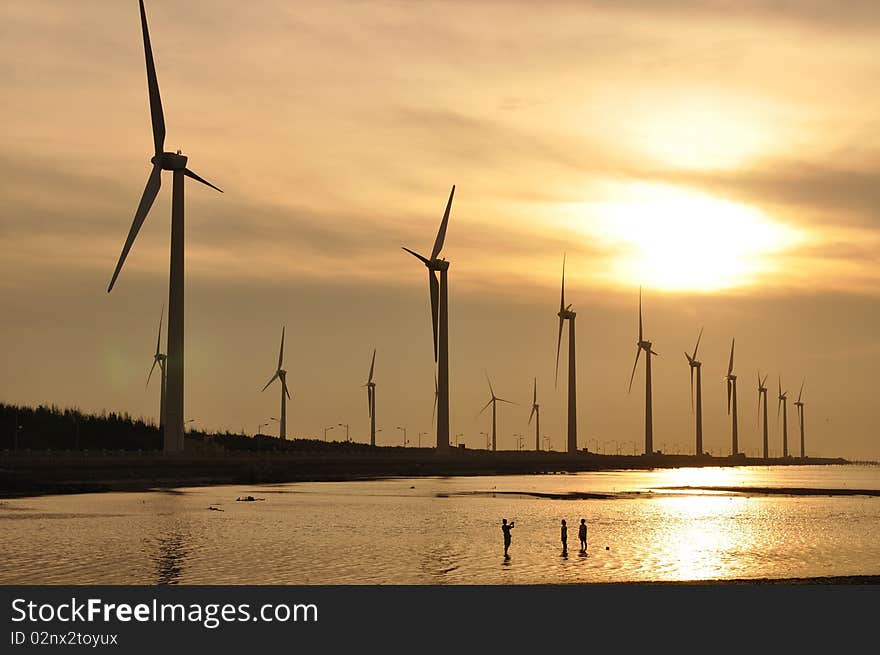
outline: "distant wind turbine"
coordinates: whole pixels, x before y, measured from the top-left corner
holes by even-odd
[[[153,361],[148,377],[145,388],[147,388],[153,372],[158,363],[160,370],[160,411],[159,418],[160,430],[163,430],[165,422],[165,404],[166,382],[166,355],[160,352],[161,337],[164,314],[164,304],[160,316],[156,348]]]
[[[537,402],[536,387],[536,379],[535,377],[533,388],[533,401],[529,418],[529,425],[533,417],[536,419],[535,437],[536,441],[536,451],[540,451],[540,407]]]
[[[443,247],[455,188],[453,184],[445,211],[429,259],[405,247],[403,249],[421,261],[428,268],[430,299],[431,303],[434,355],[438,371],[438,385],[437,394],[439,409],[437,421],[437,438],[436,445],[438,450],[445,450],[449,448],[449,376],[448,353],[448,302],[447,275],[450,264],[447,260],[438,258]],[[440,275],[439,283],[437,277],[438,271]]]
[[[556,380],[558,384],[558,371],[563,325],[565,320],[569,320],[568,379],[568,403],[567,426],[567,445],[568,453],[577,453],[577,403],[576,380],[576,353],[575,326],[576,312],[571,310],[571,304],[565,305],[565,254],[563,261],[560,307],[558,314],[559,320],[556,366]]]
[[[642,307],[642,291],[640,287],[639,294],[639,337],[637,343],[637,353],[629,385],[630,393],[640,354],[644,350],[646,354],[646,389],[645,412],[645,454],[653,454],[652,392],[651,363],[651,355],[657,356],[658,354],[652,350],[652,342],[644,340],[643,330]]]
[[[478,415],[483,413],[482,412],[492,404],[492,451],[497,451],[497,442],[496,438],[497,434],[496,402],[502,402],[510,404],[517,404],[510,401],[496,396],[490,380],[488,374],[485,375],[489,386],[491,397],[487,403],[480,411]]]
[[[781,385],[781,377],[779,378],[778,411],[778,415],[780,409],[782,413],[783,429],[783,457],[788,457],[788,449],[787,416],[787,391],[783,392]]]
[[[732,416],[732,449],[731,453],[734,457],[739,453],[738,442],[738,423],[736,375],[733,373],[734,355],[735,337],[732,342],[728,370],[725,378],[727,385],[728,414]]]
[[[173,170],[170,271],[169,284],[169,317],[167,362],[166,413],[164,428],[163,448],[165,452],[178,452],[184,449],[184,176],[189,177],[216,190],[222,191],[187,168],[187,157],[182,154],[164,151],[165,125],[143,1],[139,0],[145,55],[154,147],[154,154],[151,160],[153,167],[108,288],[108,294],[112,289],[138,233],[160,189],[162,170]]]
[[[274,374],[261,391],[265,391],[271,384],[274,380],[279,379],[281,384],[281,405],[279,427],[279,438],[283,440],[286,439],[286,401],[290,396],[286,382],[286,370],[282,369],[283,359],[285,328],[283,327],[277,368]]]
[[[376,354],[376,350],[374,349],[367,383],[363,386],[367,387],[368,395],[368,403],[370,423],[370,445],[376,446],[376,423],[375,410],[376,384],[373,380],[373,376]]]
[[[758,371],[758,407],[759,417],[761,416],[762,402],[763,397],[763,458],[768,460],[769,456],[768,421],[768,404],[767,395],[768,389],[766,386],[767,374],[762,380]]]
[[[701,387],[701,363],[697,358],[697,354],[699,345],[703,331],[701,327],[693,354],[684,353],[690,369],[691,399],[693,411],[694,407],[694,372],[696,368],[696,408],[695,412],[696,420],[695,428],[696,436],[695,453],[698,457],[703,454],[702,410]]]
[[[799,421],[800,435],[800,454],[801,458],[805,458],[804,422],[805,424],[804,409],[804,403],[802,399],[805,381],[804,379],[801,386],[797,401],[794,403],[797,408]]]

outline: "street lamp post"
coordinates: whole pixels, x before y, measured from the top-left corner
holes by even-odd
[[[486,449],[489,450],[490,448],[489,434],[487,432],[483,431],[481,431],[480,434],[486,436],[486,440],[487,446],[486,444]]]
[[[403,432],[403,445],[405,448],[408,442],[407,437],[407,428],[405,427],[397,426],[396,429],[404,431]]]
[[[329,426],[323,428],[324,440],[326,443],[327,439],[327,432],[335,428],[335,426]]]
[[[418,445],[419,449],[421,447],[420,445],[421,437],[422,435],[426,435],[429,433],[425,432],[418,432]]]
[[[343,427],[343,425],[346,429],[346,437],[345,441],[348,442],[350,441],[349,432],[349,424],[345,423],[339,423],[338,425],[339,427]]]
[[[546,443],[546,451],[548,451],[548,452],[552,450],[552,448],[549,437],[545,435],[544,434],[543,438]]]

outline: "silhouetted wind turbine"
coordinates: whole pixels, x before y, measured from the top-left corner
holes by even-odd
[[[767,395],[768,389],[766,386],[767,374],[762,380],[758,371],[758,406],[759,418],[761,414],[762,402],[763,397],[763,459],[769,458],[768,420],[768,408]]]
[[[802,399],[805,380],[802,382],[797,401],[794,403],[797,408],[799,421],[800,433],[800,453],[801,458],[805,458],[804,422],[805,424],[804,411],[804,403]]]
[[[533,394],[533,400],[528,423],[530,424],[533,417],[535,417],[536,421],[535,435],[536,441],[536,451],[540,451],[540,407],[537,402],[536,389],[536,378],[534,379]]]
[[[160,348],[162,329],[162,325],[164,317],[164,305],[163,305],[160,318],[157,340],[156,350],[145,388],[147,388],[156,365],[158,364],[160,368],[160,411],[159,418],[160,430],[164,429],[165,417],[166,370],[166,355],[160,352]]]
[[[558,368],[562,334],[564,321],[569,320],[568,403],[567,428],[567,447],[569,453],[577,453],[577,424],[576,359],[575,323],[576,313],[571,308],[571,304],[565,305],[565,254],[563,260],[560,308],[558,313],[559,321],[556,366],[556,380],[558,384]]]
[[[184,447],[184,176],[189,177],[221,192],[221,190],[203,179],[186,167],[187,157],[181,154],[164,151],[165,127],[160,95],[152,53],[143,1],[139,0],[145,55],[154,147],[154,154],[151,160],[153,167],[108,288],[108,294],[112,289],[136,237],[160,189],[162,169],[173,171],[170,272],[169,281],[169,316],[167,366],[166,407],[163,447],[166,452],[182,451]]]
[[[376,350],[374,349],[367,383],[363,386],[367,387],[368,395],[368,403],[370,423],[370,444],[374,447],[376,444],[375,440],[376,434],[375,403],[376,393],[376,384],[373,380],[373,376],[376,354]]]
[[[736,383],[737,377],[733,372],[735,337],[732,342],[728,370],[725,378],[727,385],[728,414],[732,416],[732,455],[737,455],[739,451],[738,446],[738,431],[737,392]]]
[[[698,456],[703,454],[702,425],[701,375],[701,363],[697,358],[697,354],[699,345],[703,331],[701,327],[693,354],[684,353],[689,365],[690,373],[692,411],[694,407],[694,372],[696,368],[696,422],[695,427],[696,435],[695,454]]]
[[[651,355],[659,355],[652,350],[652,342],[644,340],[643,330],[642,307],[642,291],[640,287],[639,294],[639,338],[637,344],[637,353],[629,384],[629,392],[631,392],[631,388],[640,354],[644,350],[646,354],[646,389],[645,412],[645,454],[653,454],[653,432],[652,409],[652,390],[651,367]]]
[[[489,405],[492,405],[492,451],[496,451],[497,442],[496,440],[497,430],[496,403],[500,401],[511,404],[516,404],[511,401],[498,397],[494,394],[494,390],[491,384],[488,374],[485,375],[490,389],[491,398],[487,403],[480,411],[478,415],[482,413]]]
[[[787,428],[787,391],[783,392],[781,385],[781,377],[779,378],[778,411],[778,416],[780,408],[782,412],[783,428],[783,457],[788,457]]]
[[[444,450],[449,448],[449,377],[448,354],[448,303],[447,276],[450,263],[446,260],[438,258],[444,244],[450,211],[455,189],[453,184],[447,204],[429,259],[405,247],[403,249],[424,263],[428,270],[432,320],[434,354],[438,370],[438,385],[437,394],[439,409],[437,424],[437,449]],[[437,277],[438,271],[440,275],[439,283]]]
[[[283,356],[285,328],[283,327],[277,368],[274,374],[263,388],[264,392],[275,379],[279,379],[281,383],[281,406],[279,426],[279,439],[286,439],[286,401],[290,396],[286,383],[286,370],[282,369],[283,361]]]

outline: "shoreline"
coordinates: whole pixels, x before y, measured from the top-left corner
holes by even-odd
[[[291,482],[350,481],[392,478],[551,474],[620,470],[647,470],[661,468],[750,466],[837,465],[851,464],[842,458],[762,458],[673,455],[602,455],[584,452],[573,454],[553,452],[502,451],[496,452],[462,450],[439,453],[432,449],[374,448],[374,449],[333,452],[193,453],[166,455],[156,452],[105,452],[101,453],[41,452],[0,453],[0,498],[123,491],[132,492],[195,486],[271,484]]]

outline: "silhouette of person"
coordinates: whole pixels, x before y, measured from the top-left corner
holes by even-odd
[[[579,525],[578,534],[579,539],[580,543],[581,552],[586,552],[587,548],[587,526],[584,519],[582,518]]]
[[[566,520],[562,518],[561,525],[561,537],[563,555],[567,553],[567,527]]]
[[[506,517],[502,521],[501,529],[503,533],[504,545],[504,554],[505,558],[509,557],[508,552],[511,542],[511,530],[514,526],[514,522],[512,520],[508,525]]]

